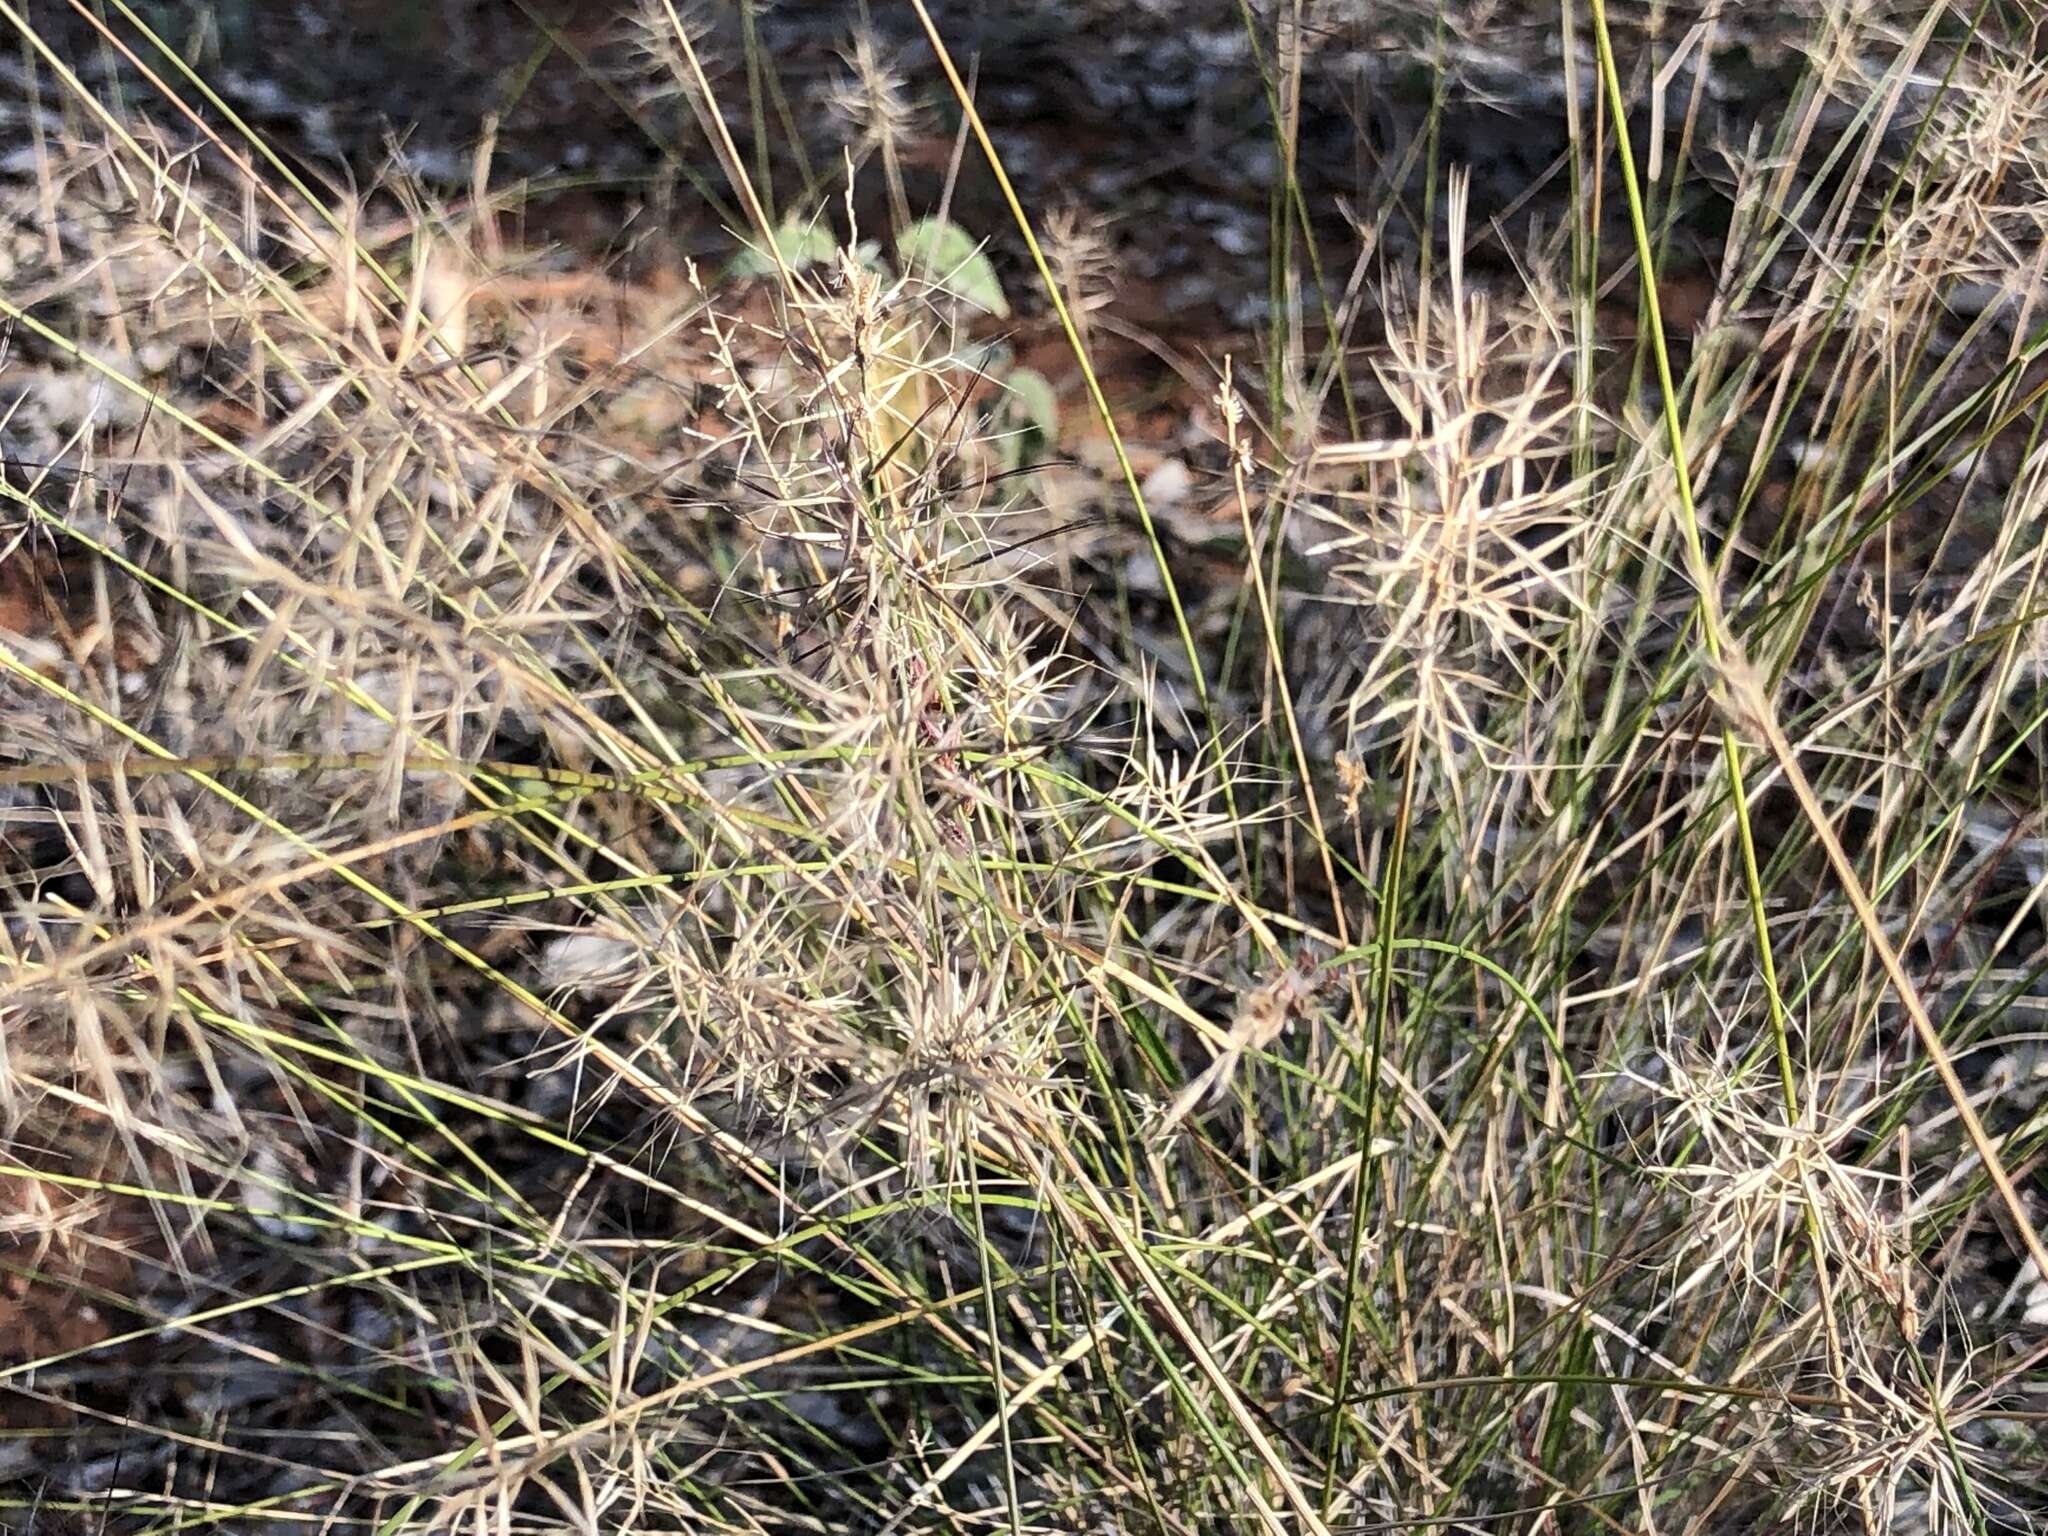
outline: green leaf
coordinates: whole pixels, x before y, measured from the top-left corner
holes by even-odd
[[[774,241],[784,266],[793,271],[831,262],[836,253],[837,245],[829,225],[813,221],[800,221],[792,213],[775,232]],[[725,270],[727,278],[743,278],[773,275],[778,267],[769,252],[750,246],[738,254]]]
[[[1016,423],[1037,436],[1042,446],[1048,449],[1058,441],[1059,409],[1053,386],[1039,371],[1029,368],[1017,368],[1005,380],[1009,408]]]
[[[1006,340],[997,337],[984,342],[967,344],[961,350],[961,359],[963,367],[977,372],[992,380],[999,379],[1011,371],[1015,363],[1014,350]]]
[[[915,272],[969,304],[997,317],[1008,317],[1010,310],[991,262],[976,241],[952,222],[929,217],[913,223],[899,238],[896,246],[906,274]]]

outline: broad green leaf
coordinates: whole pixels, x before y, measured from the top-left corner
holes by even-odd
[[[783,265],[792,271],[831,262],[838,247],[830,227],[821,222],[801,221],[791,214],[775,232],[775,246],[781,255]],[[766,251],[750,246],[738,254],[725,270],[729,278],[759,277],[775,274],[777,264]]]
[[[1017,368],[1004,380],[1013,421],[1037,435],[1042,446],[1049,448],[1057,442],[1059,423],[1059,409],[1054,389],[1044,375],[1032,368]]]
[[[963,366],[992,380],[1002,379],[1013,367],[1015,362],[1015,351],[1006,340],[998,337],[982,343],[970,343],[962,348],[961,357]]]
[[[897,248],[906,273],[914,272],[968,303],[992,315],[1005,318],[1011,312],[991,262],[975,240],[952,222],[929,217],[913,223],[898,239]]]

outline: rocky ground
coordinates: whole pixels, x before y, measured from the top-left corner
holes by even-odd
[[[492,126],[491,176],[540,187],[523,205],[537,227],[596,256],[648,241],[702,256],[730,249],[735,213],[671,66],[632,17],[607,0],[410,4],[355,0],[328,5],[142,8],[241,116],[317,174],[372,173],[386,155],[446,194],[469,190],[486,122]],[[1274,44],[1251,39],[1231,6],[953,3],[931,8],[1030,209],[1099,229],[1117,264],[1119,311],[1131,324],[1175,336],[1242,334],[1260,324],[1269,289],[1265,249],[1277,164],[1267,92],[1254,66]],[[1500,230],[1476,245],[1502,258],[1564,222],[1568,101],[1595,115],[1588,38],[1567,45],[1547,7],[1477,6],[1438,35],[1432,13],[1395,6],[1318,6],[1302,33],[1296,172],[1336,287],[1370,230],[1371,249],[1405,260],[1415,249],[1430,155],[1471,171],[1471,227]],[[748,165],[769,167],[769,198],[842,221],[844,153],[865,163],[855,202],[870,230],[886,222],[886,198],[864,127],[856,39],[894,85],[904,189],[913,208],[934,208],[949,188],[956,221],[993,241],[1011,267],[1019,255],[1008,214],[979,154],[953,155],[960,116],[909,6],[780,3],[690,9],[708,76],[729,102],[759,101],[760,124],[735,105],[731,129]],[[1691,169],[1712,184],[1719,159],[1784,102],[1798,75],[1807,23],[1765,7],[1614,7],[1617,46],[1632,59],[1648,45],[1691,44],[1662,82],[1670,133],[1697,102]],[[133,68],[63,0],[30,0],[25,13],[90,78],[133,80]],[[1709,264],[1726,214],[1702,203],[1678,226],[1679,263]],[[1647,108],[1631,126],[1643,143],[1654,123]],[[1580,65],[1568,86],[1565,53]]]

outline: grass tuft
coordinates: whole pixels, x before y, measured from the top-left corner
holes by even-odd
[[[608,259],[527,235],[554,194],[503,169],[494,126],[456,178],[306,176],[207,77],[222,37],[152,31],[165,8],[0,5],[16,55],[0,91],[0,432],[0,1526],[27,1531],[1410,1531],[2024,1531],[2042,1522],[2048,1308],[2043,800],[2042,63],[1994,6],[1686,15],[1402,16],[1404,60],[1364,123],[1329,109],[1353,20],[1245,6],[1169,42],[1238,91],[1264,182],[1216,191],[1217,251],[1242,245],[1228,200],[1248,191],[1267,244],[1200,334],[1150,279],[1183,231],[1047,181],[1047,147],[1004,113],[1053,67],[1035,24],[868,12],[809,63],[776,8],[643,4],[578,65],[666,149],[650,225],[689,166],[727,227],[697,248],[663,231]],[[1150,80],[1128,121],[1181,135],[1175,81]]]

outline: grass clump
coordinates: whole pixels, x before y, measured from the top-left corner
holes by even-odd
[[[2041,68],[1983,12],[1814,16],[1779,112],[1717,107],[1716,72],[1771,40],[1711,16],[1677,39],[1588,10],[1549,20],[1560,149],[1518,209],[1492,206],[1460,81],[1502,75],[1453,10],[1427,35],[1431,88],[1336,249],[1303,146],[1311,74],[1348,34],[1241,17],[1273,133],[1264,327],[1203,362],[1118,316],[1116,237],[1072,207],[1046,218],[1005,171],[988,228],[956,220],[952,194],[1006,139],[920,5],[928,98],[908,47],[850,36],[824,93],[846,177],[825,193],[763,30],[653,5],[632,29],[634,91],[695,124],[735,224],[718,264],[647,250],[612,271],[515,238],[528,198],[479,152],[462,198],[393,175],[346,197],[299,174],[120,5],[93,46],[133,56],[107,75],[54,23],[0,7],[24,49],[6,109],[34,151],[8,167],[0,562],[0,1511],[22,1530],[449,1530],[2021,1530],[2044,1516],[2040,982]],[[1161,409],[1092,365],[1136,334],[1177,369]],[[934,121],[948,134],[939,206],[912,202]]]

